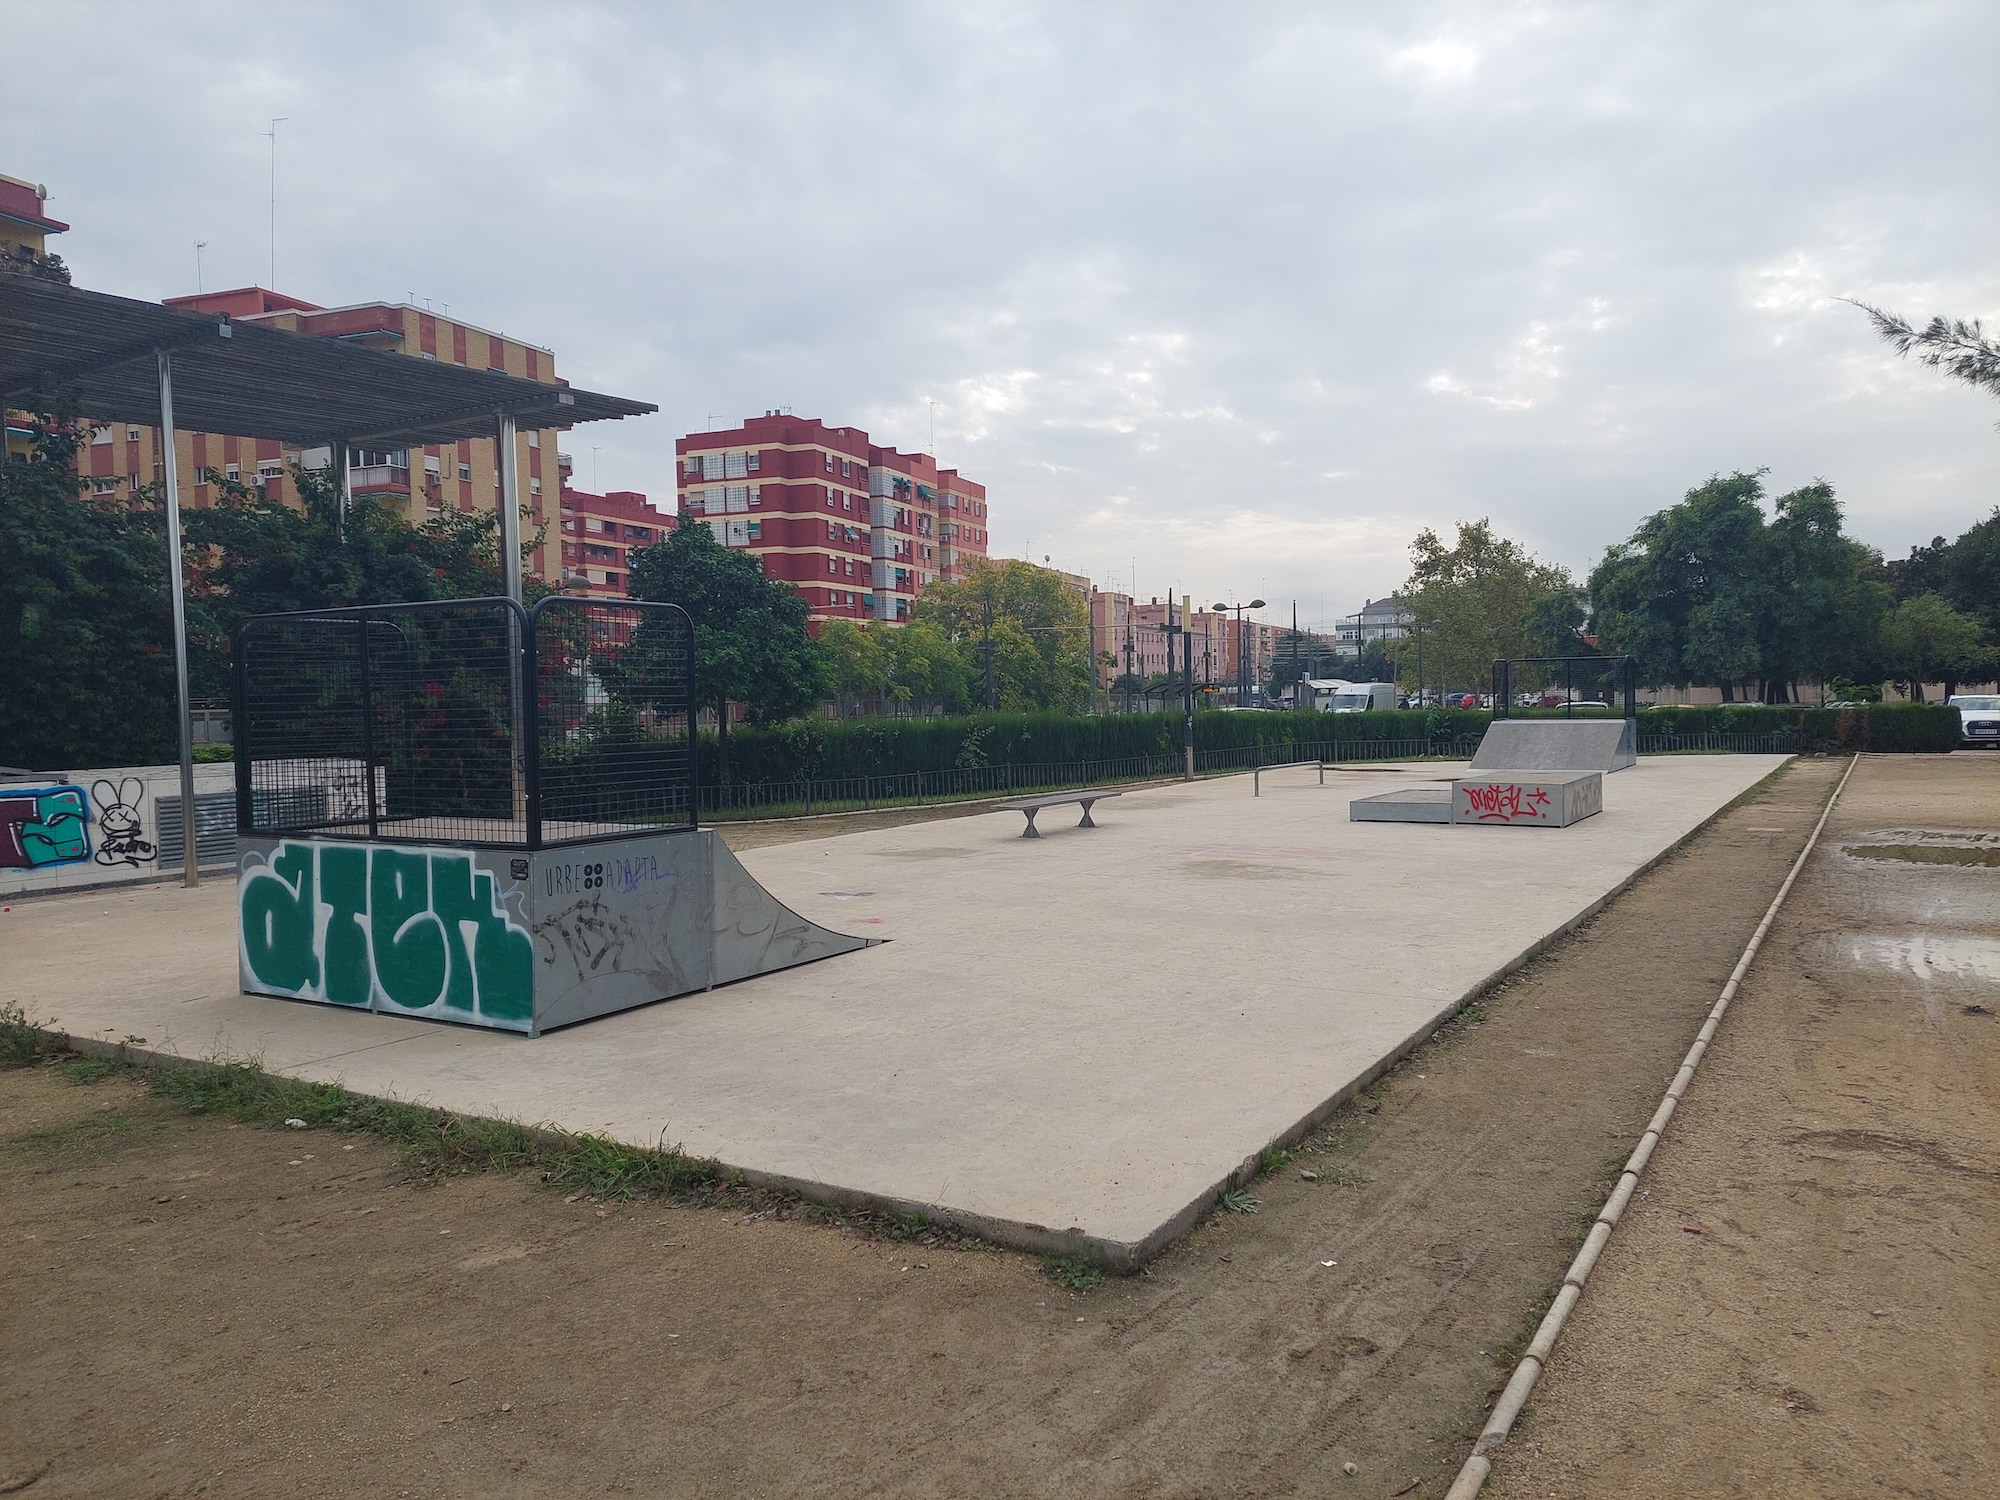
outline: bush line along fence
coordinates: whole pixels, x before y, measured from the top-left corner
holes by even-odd
[[[1179,714],[1083,716],[1025,713],[911,719],[803,720],[780,726],[735,728],[728,737],[729,778],[722,778],[719,747],[710,733],[700,743],[701,811],[712,818],[788,816],[1176,777],[1183,771]],[[1943,705],[1895,705],[1855,709],[1726,705],[1642,710],[1638,716],[1639,753],[1948,752],[1960,743],[1958,714]],[[1198,713],[1195,720],[1197,773],[1218,774],[1298,761],[1347,761],[1469,756],[1491,719],[1484,710],[1378,710],[1360,714]],[[598,758],[613,755],[626,776],[647,752],[645,736],[613,730],[552,755],[543,772],[581,794],[592,784]]]
[[[800,815],[1172,777],[1182,774],[1181,717],[1172,713],[1087,717],[1052,714],[998,714],[916,720],[816,720],[732,730],[728,744],[729,779],[723,780],[717,743],[705,736],[701,748],[701,798],[703,815],[725,818]],[[1491,719],[1483,710],[1391,710],[1349,715],[1204,713],[1196,716],[1197,774],[1218,774],[1292,762],[1468,757]],[[1647,754],[1687,752],[1788,753],[1819,750],[1950,751],[1959,743],[1957,712],[1935,704],[1852,710],[1738,706],[1643,710],[1639,716],[1639,752]],[[589,786],[596,756],[614,752],[626,768],[644,740],[582,742],[546,771],[580,788]]]

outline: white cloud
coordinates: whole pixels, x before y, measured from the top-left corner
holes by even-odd
[[[1925,315],[2000,311],[2000,206],[1981,192],[2000,106],[1986,75],[2000,12],[1975,0],[1854,11],[1700,1],[1670,7],[1419,4],[1411,7],[893,4],[873,8],[480,4],[71,4],[7,9],[7,45],[24,56],[69,56],[79,35],[118,34],[83,92],[63,70],[14,71],[0,95],[0,171],[48,183],[79,282],[151,298],[193,290],[193,240],[206,240],[208,286],[261,280],[269,263],[267,118],[285,114],[279,145],[280,283],[324,304],[419,293],[475,321],[550,345],[574,382],[660,402],[662,415],[591,431],[605,486],[667,492],[676,434],[779,405],[857,425],[906,450],[928,442],[990,488],[996,549],[1050,554],[1079,573],[1138,572],[1142,588],[1357,602],[1399,584],[1409,535],[1481,515],[1575,569],[1710,472],[1769,464],[1779,487],[1831,477],[1864,536],[1892,551],[1964,527],[1993,505],[1991,401],[1887,355],[1843,294]],[[355,36],[394,36],[395,69],[354,68]]]

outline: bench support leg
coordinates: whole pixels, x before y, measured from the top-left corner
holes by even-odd
[[[1040,837],[1035,824],[1035,820],[1038,809],[1024,809],[1026,821],[1026,827],[1022,837],[1030,839],[1036,839]]]
[[[1095,799],[1090,799],[1082,802],[1082,816],[1077,827],[1096,827],[1091,815],[1091,808]]]

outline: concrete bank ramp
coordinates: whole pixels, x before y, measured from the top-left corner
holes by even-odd
[[[1597,771],[1609,774],[1636,764],[1635,722],[1628,719],[1507,719],[1493,720],[1469,764],[1473,771]]]

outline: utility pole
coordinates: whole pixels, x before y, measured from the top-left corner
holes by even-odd
[[[1194,691],[1191,616],[1191,596],[1183,594],[1182,599],[1182,640],[1184,723],[1183,729],[1184,759],[1184,779],[1191,782],[1195,778],[1194,745]]]

